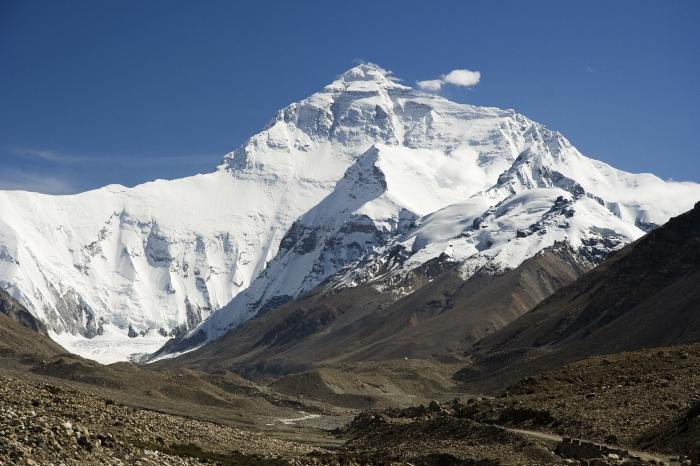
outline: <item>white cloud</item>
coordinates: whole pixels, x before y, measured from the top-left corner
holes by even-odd
[[[439,79],[429,80],[417,81],[417,84],[420,89],[431,92],[436,92],[440,91],[443,83],[443,81]]]
[[[444,82],[458,86],[469,87],[473,86],[479,83],[481,75],[480,71],[473,71],[465,69],[456,69],[451,71],[442,77]]]
[[[446,74],[442,75],[437,79],[417,81],[416,83],[420,89],[429,92],[439,92],[442,88],[443,85],[447,84],[464,87],[471,87],[476,85],[480,82],[481,74],[479,71],[474,71],[466,69],[455,69]]]

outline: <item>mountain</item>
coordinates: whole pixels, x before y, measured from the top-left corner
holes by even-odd
[[[393,133],[401,137],[392,143],[375,143],[350,166],[329,195],[299,218],[282,239],[278,253],[250,286],[176,344],[169,345],[170,351],[183,352],[218,338],[232,328],[255,315],[312,292],[318,286],[342,288],[368,284],[397,299],[416,290],[409,284],[414,270],[436,259],[457,262],[459,276],[465,280],[479,271],[495,274],[516,268],[520,263],[560,241],[574,249],[576,258],[595,266],[611,253],[690,206],[700,195],[697,184],[665,182],[650,174],[632,175],[581,155],[564,137],[514,112],[457,104],[403,87],[389,87],[383,98],[392,104]],[[353,69],[340,79],[346,82],[357,77]]]
[[[646,348],[700,342],[700,202],[692,210],[679,216],[613,255],[606,261],[571,284],[562,288],[532,310],[496,333],[479,341],[470,352],[476,363],[457,374],[461,380],[471,382],[486,379],[502,384],[519,377],[593,355],[615,353]]]
[[[338,289],[367,284],[398,299],[414,291],[411,281],[415,271],[436,260],[458,263],[458,275],[465,280],[479,271],[501,274],[558,242],[569,244],[578,259],[593,264],[700,200],[698,184],[665,182],[649,174],[632,175],[583,156],[561,135],[515,112],[455,103],[405,86],[377,65],[363,64],[348,70],[321,91],[280,110],[265,128],[227,156],[215,172],[171,181],[160,180],[130,188],[111,186],[71,196],[52,196],[16,191],[0,191],[0,285],[45,323],[51,335],[69,349],[90,357],[125,359],[132,353],[153,351],[174,335],[183,351],[216,339],[257,314],[309,293],[322,284]]]

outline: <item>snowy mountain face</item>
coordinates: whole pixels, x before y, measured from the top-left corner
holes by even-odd
[[[229,155],[215,172],[172,181],[161,180],[130,188],[113,186],[70,196],[0,191],[0,284],[48,326],[59,342],[86,356],[106,360],[90,342],[118,343],[122,349],[117,358],[124,359],[132,352],[153,350],[169,337],[189,333],[185,349],[218,337],[237,324],[321,285],[349,286],[368,281],[398,294],[411,292],[404,278],[416,268],[432,260],[457,261],[465,277],[486,266],[496,272],[513,267],[557,241],[567,241],[591,264],[691,206],[700,198],[700,185],[665,182],[653,176],[628,174],[581,155],[564,137],[512,111],[459,104],[405,87],[376,65],[361,65],[351,69],[316,94],[280,110],[267,127]]]
[[[375,143],[351,163],[330,194],[295,221],[282,240],[276,256],[250,286],[181,341],[166,351],[181,352],[215,339],[239,323],[321,286],[346,287],[368,282],[399,297],[412,291],[412,272],[436,261],[457,262],[464,279],[482,269],[496,274],[517,267],[524,260],[557,243],[567,243],[578,253],[580,262],[594,266],[610,254],[676,214],[689,209],[700,196],[700,186],[690,183],[667,183],[652,175],[632,175],[583,156],[562,136],[514,112],[457,104],[390,83],[383,101],[392,103],[373,113],[391,126],[382,133],[392,137]],[[361,67],[348,72],[340,79],[346,83],[362,73],[367,80],[383,70]]]

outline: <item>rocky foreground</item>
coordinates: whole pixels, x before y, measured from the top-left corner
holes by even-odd
[[[129,406],[110,398],[108,393],[89,391],[88,386],[65,384],[59,379],[17,374],[0,376],[0,465],[184,465],[207,464],[236,465],[421,465],[516,466],[557,465],[700,465],[700,344],[680,347],[659,348],[592,358],[524,379],[493,397],[465,397],[408,408],[388,408],[358,413],[350,423],[333,431],[314,429],[311,424],[296,423],[282,436],[275,436],[275,431],[252,430]],[[307,416],[321,422],[326,414]],[[222,410],[236,409],[227,404]],[[330,426],[330,421],[315,424]]]
[[[0,375],[0,465],[20,464],[31,465],[98,465],[191,465],[218,462],[224,464],[290,464],[281,457],[303,456],[312,449],[304,446],[225,426],[144,410],[136,410],[115,402],[69,388],[45,383],[32,383]],[[199,445],[208,445],[206,452]]]

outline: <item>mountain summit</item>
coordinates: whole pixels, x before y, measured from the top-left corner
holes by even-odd
[[[279,110],[265,128],[227,156],[215,172],[172,181],[160,180],[130,188],[112,186],[71,196],[52,196],[16,191],[0,191],[0,286],[27,307],[65,347],[103,361],[123,359],[133,353],[153,351],[170,337],[179,336],[177,351],[187,350],[214,339],[263,310],[268,311],[322,285],[339,288],[368,284],[398,297],[412,292],[412,272],[435,261],[457,265],[464,279],[481,270],[496,273],[515,268],[525,260],[556,243],[568,243],[580,260],[594,266],[612,252],[687,209],[700,198],[700,185],[663,181],[652,175],[632,175],[581,155],[563,136],[515,112],[460,104],[404,86],[377,65],[363,64],[348,70],[319,92]],[[106,354],[105,345],[118,342],[122,352]]]

